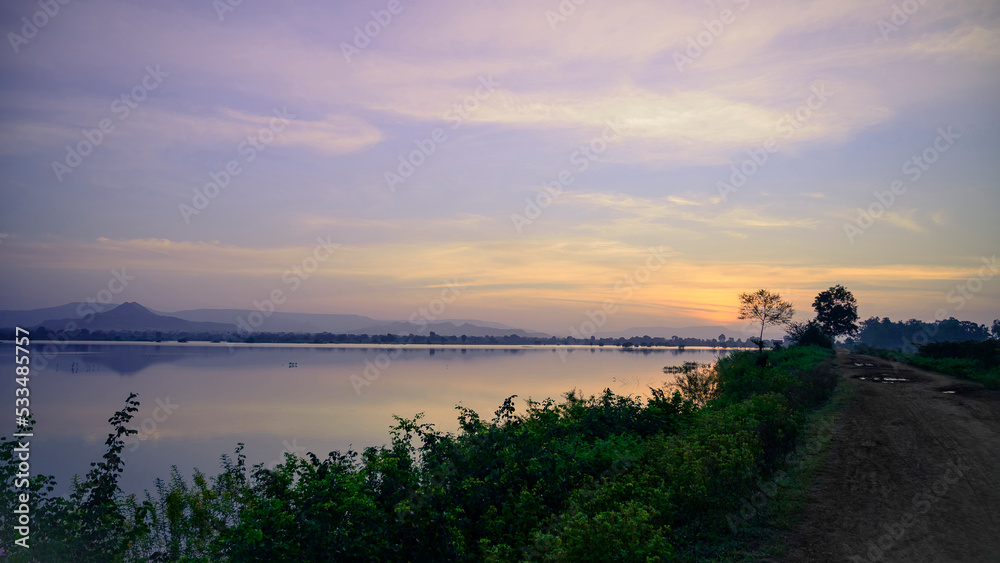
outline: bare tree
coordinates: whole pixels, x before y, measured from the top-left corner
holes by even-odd
[[[765,326],[774,325],[782,325],[790,322],[794,314],[793,304],[782,300],[780,294],[770,292],[764,288],[752,293],[743,293],[739,296],[740,304],[738,318],[742,320],[752,320],[761,323],[761,329],[760,336],[757,342],[761,352],[763,349],[763,334]]]

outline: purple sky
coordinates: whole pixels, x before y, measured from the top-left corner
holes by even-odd
[[[155,309],[250,308],[280,291],[279,311],[361,314],[402,320],[433,304],[439,318],[481,318],[560,334],[607,310],[601,331],[653,325],[736,324],[737,293],[766,286],[787,296],[806,319],[815,293],[841,282],[858,296],[860,314],[929,320],[942,314],[985,323],[1000,316],[1000,271],[994,259],[1000,242],[1000,105],[1000,5],[993,1],[692,2],[474,0],[470,1],[257,2],[167,1],[52,0],[48,14],[39,2],[9,1],[0,8],[2,93],[0,141],[0,308],[26,309],[86,300],[112,284],[115,302],[137,301]],[[112,281],[125,268],[127,285]]]

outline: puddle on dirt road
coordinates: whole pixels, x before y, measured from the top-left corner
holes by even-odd
[[[867,362],[863,363],[857,362],[852,362],[853,367],[856,368],[870,370],[893,370],[895,369],[892,365],[883,363],[875,363]]]
[[[898,383],[906,383],[911,382],[911,379],[895,377],[883,374],[882,375],[864,376],[858,375],[853,377],[853,379],[891,384]]]
[[[983,390],[973,385],[965,384],[957,384],[944,387],[940,387],[934,390],[941,392],[943,394],[953,394],[967,396],[974,396]]]

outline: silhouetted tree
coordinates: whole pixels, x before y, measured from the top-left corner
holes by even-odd
[[[817,313],[816,321],[830,336],[835,337],[841,335],[853,335],[859,331],[858,324],[857,303],[852,293],[843,286],[839,284],[818,294],[814,301],[813,306]]]
[[[782,300],[780,294],[770,292],[764,288],[752,293],[743,293],[739,296],[740,304],[738,318],[742,320],[752,320],[761,324],[760,338],[756,341],[761,351],[763,351],[763,334],[765,326],[774,325],[782,325],[790,322],[794,314],[794,309],[791,303]]]

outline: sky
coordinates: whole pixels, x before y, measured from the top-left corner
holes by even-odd
[[[923,320],[952,316],[985,324],[1000,316],[1000,197],[1000,5],[991,0],[700,1],[556,0],[178,1],[49,0],[3,2],[0,12],[0,159],[0,309],[27,309],[87,300],[137,301],[159,311],[217,308],[360,314],[382,319],[478,318],[561,335],[590,321],[602,332],[637,326],[737,325],[738,294],[763,287],[779,292],[796,306],[796,320],[809,319],[816,293],[842,283],[858,298],[860,315]]]

